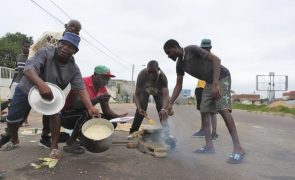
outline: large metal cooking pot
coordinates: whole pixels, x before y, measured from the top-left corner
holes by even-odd
[[[162,128],[162,126],[160,125],[144,125],[142,129],[144,133],[153,133],[160,132]]]
[[[151,125],[145,125],[142,129],[143,131],[142,140],[146,142],[159,142],[161,138],[161,132],[162,128],[161,126]]]
[[[144,126],[142,140],[146,142],[160,142],[164,143],[169,146],[169,149],[174,149],[176,146],[176,139],[172,136],[170,134],[168,122],[164,122],[161,126],[148,125]]]
[[[99,153],[107,150],[112,144],[112,135],[114,131],[114,128],[112,123],[105,119],[99,118],[95,118],[87,121],[83,124],[79,138],[85,148],[89,151],[95,153]],[[105,139],[97,140],[91,139],[85,136],[85,131],[93,125],[105,126],[111,130],[111,134],[107,137],[103,138]]]

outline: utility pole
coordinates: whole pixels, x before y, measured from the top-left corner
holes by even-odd
[[[133,85],[132,92],[131,101],[134,102],[134,98],[135,94],[134,96],[135,90],[135,85],[133,84],[134,70],[135,66],[133,63],[132,68],[132,81],[131,81],[134,86]]]
[[[132,66],[132,81],[133,83],[134,71],[134,63]]]
[[[269,86],[268,97],[269,103],[273,102],[275,99],[275,85],[274,78],[275,74],[274,72],[270,72],[269,75],[269,79],[270,77],[269,82]]]

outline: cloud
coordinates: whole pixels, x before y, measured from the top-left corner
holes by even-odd
[[[107,54],[108,57],[82,40],[80,50],[76,56],[77,62],[81,69],[83,75],[88,75],[96,64],[107,64],[117,76],[117,78],[131,80],[132,64],[135,64],[135,80],[138,73],[149,60],[154,59],[159,61],[160,66],[167,75],[170,89],[174,87],[176,81],[175,68],[175,63],[168,59],[162,48],[165,41],[171,38],[177,39],[182,46],[193,44],[199,44],[202,38],[211,38],[213,45],[213,52],[222,59],[222,64],[230,69],[233,81],[232,88],[237,92],[255,92],[255,78],[257,74],[266,74],[273,72],[289,76],[289,90],[295,90],[295,79],[293,71],[295,53],[292,48],[295,43],[295,38],[292,34],[295,30],[294,19],[295,2],[287,0],[278,1],[274,0],[247,1],[237,0],[221,0],[217,1],[211,0],[204,1],[196,0],[185,0],[181,1],[173,0],[148,1],[140,0],[108,0],[96,1],[86,0],[82,1],[74,0],[66,0],[62,1],[54,1],[70,16],[81,21],[83,28],[89,32],[100,42],[120,58],[115,58],[102,46],[82,31],[81,35]],[[1,22],[0,37],[9,32],[21,32],[33,36],[35,40],[45,31],[63,31],[63,25],[51,17],[30,1],[24,0],[18,1],[12,0],[5,2],[5,6],[0,13],[3,18]],[[34,0],[63,22],[70,20],[49,1]],[[185,74],[184,88],[194,90],[197,80]],[[16,13],[11,13],[11,9]]]

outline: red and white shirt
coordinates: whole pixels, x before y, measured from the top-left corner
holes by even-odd
[[[88,77],[84,77],[83,79],[83,82],[89,95],[90,99],[92,99],[108,92],[106,88],[106,87],[99,88],[98,91],[95,90],[92,79],[92,76]],[[72,89],[69,93],[66,99],[65,105],[63,109],[64,110],[70,110],[72,105],[73,101],[74,98],[78,98],[75,96],[79,96],[78,90],[74,90]]]

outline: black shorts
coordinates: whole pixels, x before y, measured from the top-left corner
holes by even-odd
[[[203,88],[196,88],[195,91],[196,103],[197,101],[196,105],[197,105],[196,107],[199,111],[200,109],[200,105],[202,100]]]

